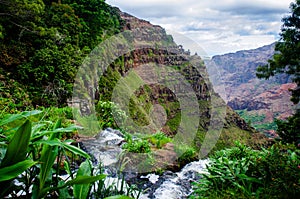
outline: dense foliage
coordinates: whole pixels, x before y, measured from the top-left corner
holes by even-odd
[[[272,147],[258,151],[237,143],[235,147],[228,149],[219,151],[210,157],[210,162],[207,166],[207,172],[199,182],[195,184],[194,192],[190,198],[297,198],[300,193],[300,167],[299,169],[300,161],[300,151],[296,149],[294,145],[283,145],[279,143],[272,146]]]
[[[8,77],[21,85],[22,90],[15,93],[10,93],[13,99],[20,100],[24,94],[20,94],[21,92],[29,95],[29,102],[34,105],[45,105],[43,106],[55,105],[60,106],[65,105],[67,99],[71,97],[72,91],[73,83],[77,70],[85,56],[98,44],[106,38],[120,31],[120,27],[121,20],[116,10],[101,0],[86,1],[82,0],[50,1],[46,0],[22,1],[0,1],[0,11],[1,15],[0,22],[0,64],[1,68],[0,73],[0,77]],[[7,80],[0,78],[3,90],[7,88]],[[22,103],[18,105],[21,108],[27,105]]]
[[[210,156],[210,163],[207,167],[207,172],[199,182],[195,183],[194,191],[190,198],[298,198],[300,193],[300,153],[299,149],[300,135],[299,127],[300,123],[300,113],[298,109],[293,116],[284,121],[277,120],[276,123],[278,128],[277,131],[282,141],[276,143],[267,149],[255,150],[237,142],[235,147],[221,150]],[[281,40],[276,45],[276,53],[266,66],[260,66],[257,70],[257,77],[269,79],[268,78],[278,73],[286,73],[292,75],[294,81],[297,85],[296,89],[292,90],[292,100],[295,104],[299,103],[300,95],[300,62],[299,58],[300,48],[300,1],[296,0],[291,6],[291,15],[283,18],[283,24],[281,36]],[[246,114],[243,110],[239,114]],[[258,117],[257,120],[262,119]]]

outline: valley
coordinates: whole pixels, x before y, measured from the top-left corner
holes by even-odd
[[[172,35],[168,34],[164,27],[134,16],[101,0],[86,1],[82,0],[49,1],[43,0],[25,0],[21,1],[0,1],[0,193],[0,198],[76,198],[126,199],[183,198],[195,199],[204,198],[296,198],[300,193],[300,179],[299,95],[299,17],[300,1],[296,0],[290,7],[292,15],[283,18],[282,41],[254,49],[213,56],[211,60],[193,53],[182,44],[176,43]],[[193,31],[204,27],[191,23]],[[190,38],[185,38],[191,45],[198,45]]]

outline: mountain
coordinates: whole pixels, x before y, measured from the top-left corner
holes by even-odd
[[[88,116],[101,108],[100,103],[106,101],[112,101],[122,105],[131,123],[120,124],[125,130],[143,133],[145,129],[153,132],[160,130],[171,137],[180,136],[179,141],[189,140],[190,144],[199,148],[206,138],[211,145],[210,139],[219,140],[216,149],[232,145],[236,139],[246,143],[252,142],[254,136],[259,134],[252,128],[228,106],[212,88],[204,61],[198,56],[192,55],[174,42],[172,37],[161,27],[123,12],[101,0],[91,1],[81,1],[70,0],[62,2],[41,1],[28,4],[14,3],[3,4],[3,10],[17,15],[5,14],[0,21],[1,48],[0,59],[0,109],[9,111],[33,109],[37,107],[48,107],[52,106],[65,107],[69,101],[79,103],[79,107],[83,116]],[[183,130],[191,133],[190,129],[196,129],[196,135],[179,134]],[[83,101],[70,100],[77,94]],[[215,134],[221,130],[222,134]],[[114,123],[110,121],[107,125]]]
[[[180,120],[180,111],[185,108],[190,109],[191,115],[196,107],[188,105],[188,107],[180,107],[179,96],[183,95],[187,95],[186,90],[179,91],[183,86],[183,82],[178,81],[176,71],[191,84],[193,91],[196,95],[200,112],[200,126],[197,132],[200,132],[195,139],[196,145],[204,139],[205,132],[213,126],[221,122],[223,129],[217,147],[233,144],[234,140],[239,140],[247,138],[243,141],[252,142],[254,137],[261,136],[253,129],[237,114],[228,106],[225,105],[222,99],[213,89],[210,81],[208,77],[207,69],[202,59],[196,55],[191,55],[180,46],[175,43],[171,35],[167,35],[164,29],[147,21],[137,18],[127,13],[119,11],[120,16],[124,21],[123,31],[129,31],[133,36],[134,45],[138,44],[134,50],[122,56],[121,61],[113,65],[114,70],[119,72],[119,79],[115,82],[120,82],[122,78],[126,78],[131,69],[135,69],[141,78],[150,84],[141,87],[135,91],[135,97],[131,98],[130,102],[130,106],[140,108],[131,108],[132,112],[129,114],[140,124],[149,124],[151,119],[144,113],[149,113],[151,105],[157,104],[163,107],[165,112],[166,121],[162,131],[168,135],[173,136],[178,131]],[[170,87],[164,80],[159,85],[152,83],[151,64],[154,64],[164,68],[176,69],[167,75],[168,81],[172,82]],[[224,119],[215,120],[211,120],[211,118],[219,113],[222,107],[225,111]],[[103,84],[100,80],[100,88],[99,92],[103,94],[103,87],[109,93],[107,83]],[[160,120],[165,113],[159,113]],[[116,84],[109,85],[114,88]],[[111,99],[109,94],[106,99]],[[164,70],[159,68],[158,70]]]
[[[220,91],[222,87],[225,92],[221,92],[222,98],[226,100],[228,105],[239,113],[249,122],[258,129],[263,131],[276,129],[274,122],[274,118],[285,119],[293,114],[294,107],[292,102],[290,102],[291,94],[288,89],[295,88],[295,84],[291,83],[291,77],[285,74],[281,74],[266,80],[261,80],[256,77],[256,69],[258,66],[267,64],[267,60],[271,58],[274,54],[275,43],[251,50],[245,50],[227,54],[214,56],[207,64],[215,67],[221,78],[221,80],[216,86]]]

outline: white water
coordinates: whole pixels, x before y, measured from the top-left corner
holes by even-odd
[[[163,182],[155,191],[152,198],[159,199],[178,199],[187,198],[192,192],[192,187],[186,188],[188,187],[183,187],[182,184],[193,181],[198,177],[196,176],[206,172],[205,168],[209,163],[210,162],[206,159],[207,160],[201,160],[189,163],[179,172],[175,173],[175,176]],[[149,195],[142,195],[141,199],[150,199]]]
[[[206,172],[205,166],[209,164],[209,160],[206,159],[192,162],[183,167],[181,171],[174,173],[170,171],[165,172],[164,174],[160,176],[155,174],[149,174],[140,177],[141,182],[146,179],[148,179],[150,183],[144,184],[145,189],[146,193],[141,195],[139,199],[183,199],[188,197],[192,192],[192,188],[191,183],[199,180],[201,174]],[[120,144],[124,139],[118,131],[110,129],[103,131],[93,140],[88,141],[84,143],[88,150],[105,166],[113,166],[122,150]],[[114,179],[113,182],[118,182],[118,179]],[[113,178],[107,178],[111,181]],[[146,191],[147,187],[150,191]]]

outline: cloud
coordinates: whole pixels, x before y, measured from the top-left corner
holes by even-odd
[[[109,4],[117,6],[122,10],[140,18],[150,21],[151,23],[160,25],[165,29],[174,31],[182,34],[197,42],[210,55],[222,54],[239,50],[259,47],[276,41],[282,24],[281,19],[289,11],[289,7],[291,0],[225,0],[218,1],[204,0],[114,0],[106,0]],[[186,48],[186,45],[182,45]]]

